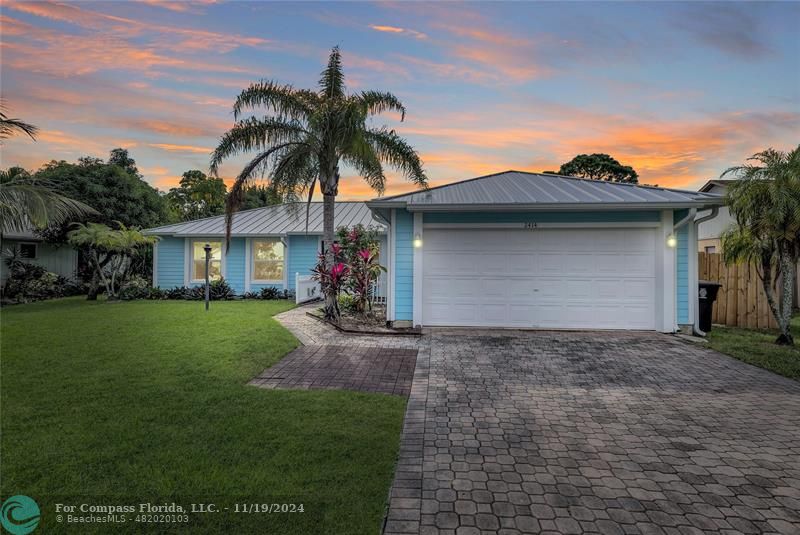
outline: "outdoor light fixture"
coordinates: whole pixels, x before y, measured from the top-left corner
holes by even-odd
[[[418,248],[422,247],[422,241],[421,234],[417,233],[414,238],[414,239],[413,243],[415,248]]]
[[[675,248],[677,245],[677,239],[675,235],[674,234],[670,234],[667,238],[667,246],[671,248]]]
[[[204,295],[205,305],[205,309],[207,312],[209,308],[210,294],[210,281],[209,268],[211,256],[212,248],[210,244],[206,243],[203,248],[205,252],[205,290]]]

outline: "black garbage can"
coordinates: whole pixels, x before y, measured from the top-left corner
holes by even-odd
[[[712,314],[713,304],[715,301],[721,284],[716,282],[710,281],[700,280],[698,287],[699,323],[700,330],[704,332],[709,332],[712,327]]]

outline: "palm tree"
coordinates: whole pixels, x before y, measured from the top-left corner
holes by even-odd
[[[368,118],[386,111],[399,112],[403,121],[406,109],[396,96],[388,92],[366,91],[356,94],[346,94],[341,57],[338,47],[333,47],[327,65],[322,72],[317,91],[301,89],[271,81],[263,81],[253,84],[239,95],[233,107],[236,123],[222,138],[211,159],[210,172],[216,176],[221,162],[234,155],[254,151],[258,153],[237,176],[226,201],[226,229],[229,242],[233,214],[244,203],[246,188],[252,181],[267,175],[271,188],[284,198],[297,199],[305,193],[309,203],[318,185],[323,197],[323,219],[324,265],[328,268],[334,263],[331,247],[334,241],[334,211],[340,176],[340,163],[356,170],[379,195],[385,190],[386,179],[383,168],[384,163],[402,172],[405,178],[423,187],[428,183],[420,158],[413,148],[394,131],[384,126],[376,128],[367,124]],[[240,119],[242,112],[264,107],[271,113],[263,118]],[[335,295],[326,291],[326,315],[331,319],[336,319]]]
[[[733,167],[724,172],[723,176],[731,174],[740,179],[729,185],[726,201],[731,214],[736,222],[723,236],[723,258],[728,263],[755,262],[771,311],[779,326],[780,333],[776,343],[782,345],[793,345],[793,337],[790,330],[790,324],[793,306],[793,290],[797,263],[800,256],[800,146],[789,153],[770,149],[754,154],[745,165]],[[774,286],[779,277],[782,281],[780,301],[776,296]]]

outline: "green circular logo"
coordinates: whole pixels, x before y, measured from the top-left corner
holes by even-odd
[[[25,535],[31,533],[38,525],[40,518],[40,510],[36,502],[28,496],[22,495],[17,495],[9,498],[2,504],[0,522],[7,531],[14,535]]]

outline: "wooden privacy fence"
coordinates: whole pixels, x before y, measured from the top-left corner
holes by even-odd
[[[712,323],[755,329],[777,328],[777,324],[769,308],[760,278],[758,276],[755,265],[740,264],[728,266],[723,262],[719,253],[698,252],[698,259],[699,279],[718,282],[722,285],[713,308],[712,317]]]

